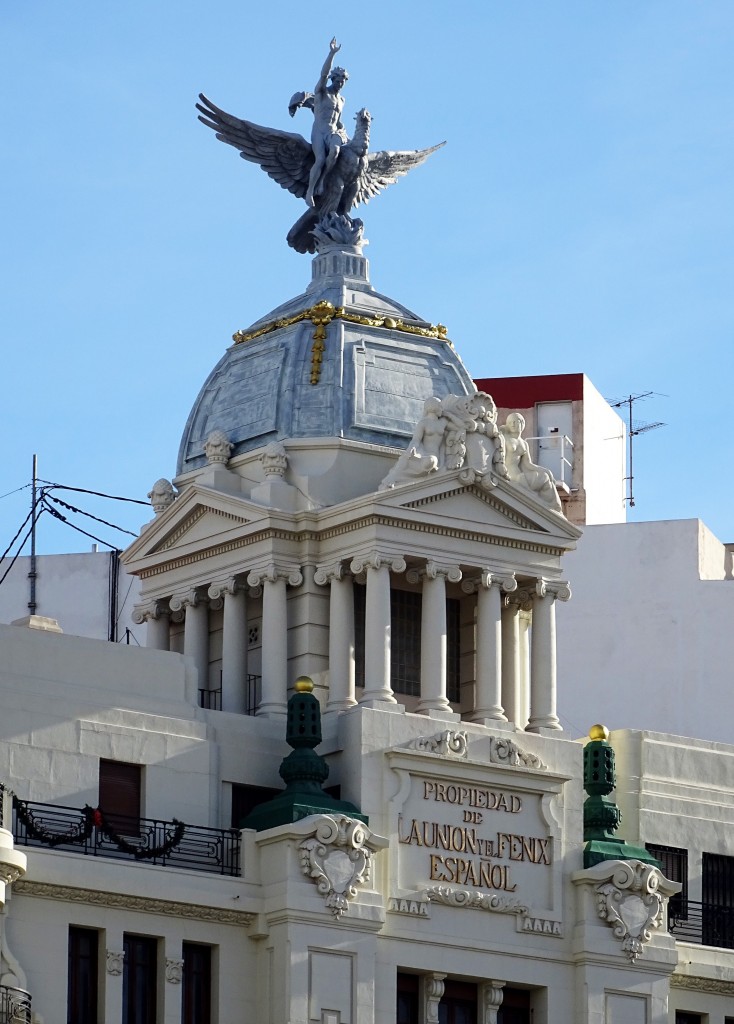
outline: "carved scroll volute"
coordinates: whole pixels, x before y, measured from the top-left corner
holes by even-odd
[[[487,590],[494,586],[499,587],[503,597],[517,590],[518,584],[514,573],[504,573],[494,572],[487,568],[483,568],[479,576],[465,578],[461,585],[463,591],[468,594],[476,592],[482,588]]]
[[[303,580],[303,576],[299,568],[277,566],[271,563],[265,568],[251,571],[247,578],[247,583],[249,587],[258,588],[265,582],[275,582],[280,579],[285,580],[286,584],[293,587],[301,586]]]
[[[373,552],[365,556],[358,556],[353,559],[350,565],[350,570],[354,576],[361,576],[369,569],[380,570],[384,565],[392,572],[400,574],[406,571],[407,565],[405,559],[401,556],[386,556],[377,552]]]
[[[331,565],[318,567],[315,572],[314,577],[314,582],[320,586],[324,586],[328,584],[333,580],[339,581],[344,578],[345,572],[342,563],[336,562]]]

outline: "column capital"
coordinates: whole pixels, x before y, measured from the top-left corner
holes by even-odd
[[[360,575],[368,569],[378,570],[383,567],[387,567],[391,571],[397,573],[402,573],[406,571],[407,566],[405,560],[402,556],[387,555],[377,552],[372,552],[366,555],[356,556],[352,561],[350,565],[350,570],[354,576]]]
[[[533,601],[536,596],[535,589],[530,589],[526,586],[522,586],[504,597],[503,601],[505,608],[513,605],[517,605],[519,610],[527,612],[531,611],[533,606]]]
[[[572,594],[570,586],[567,581],[552,581],[541,577],[536,580],[535,587],[535,595],[540,598],[547,596],[562,601],[567,601],[571,598]]]
[[[514,573],[499,573],[483,567],[479,576],[466,578],[461,582],[462,589],[466,594],[471,594],[482,589],[488,590],[495,586],[499,587],[504,595],[517,591],[518,584]]]
[[[231,595],[243,589],[242,583],[234,577],[231,577],[224,581],[215,582],[210,585],[207,592],[210,600],[217,601],[221,599],[226,595]]]
[[[340,562],[336,562],[325,566],[318,566],[314,574],[314,582],[320,586],[324,586],[333,580],[338,581],[343,580],[345,573],[344,565]]]
[[[299,568],[294,566],[282,566],[271,563],[265,567],[250,572],[247,578],[247,585],[253,588],[259,587],[265,582],[269,582],[273,583],[281,579],[285,581],[287,585],[294,587],[300,586],[303,581],[303,576]]]
[[[406,575],[407,581],[414,584],[426,579],[434,580],[440,577],[449,582],[456,583],[462,581],[462,572],[458,565],[442,565],[432,560],[427,560],[423,569],[415,568],[409,569]]]
[[[203,597],[194,586],[186,590],[173,595],[169,600],[169,605],[172,612],[179,612],[183,611],[188,607],[195,607],[203,603]]]
[[[150,620],[157,620],[162,616],[168,614],[169,610],[167,602],[163,600],[154,600],[149,602],[136,605],[133,609],[131,617],[133,622],[139,625]]]

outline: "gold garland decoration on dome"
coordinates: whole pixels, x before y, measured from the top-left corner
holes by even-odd
[[[422,327],[386,315],[373,317],[363,316],[349,312],[343,307],[336,307],[330,302],[323,300],[313,306],[289,317],[276,320],[253,331],[238,331],[232,336],[235,344],[250,342],[274,331],[308,320],[312,322],[315,328],[313,339],[310,382],[315,385],[319,382],[326,337],[326,328],[332,320],[337,319],[361,325],[399,331],[452,344],[447,335],[447,328],[441,324]]]

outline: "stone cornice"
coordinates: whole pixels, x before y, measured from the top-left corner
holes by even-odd
[[[314,530],[311,524],[305,531],[296,526],[291,530],[266,528],[249,535],[206,547],[139,570],[136,574],[141,579],[148,579],[154,576],[260,543],[277,540],[296,542],[315,540],[322,542],[367,528],[378,527],[398,528],[427,535],[440,536],[459,540],[464,542],[485,544],[489,541],[498,547],[527,550],[536,554],[560,557],[566,549],[561,546],[523,538],[504,537],[491,533],[417,521],[406,520],[401,517],[371,514],[320,531]]]
[[[692,991],[729,996],[734,996],[734,981],[691,975],[674,974],[670,978],[671,987]]]
[[[115,909],[128,910],[248,927],[257,915],[249,911],[227,909],[148,897],[32,881],[21,881],[14,885],[13,894],[51,899],[63,902],[81,903]]]

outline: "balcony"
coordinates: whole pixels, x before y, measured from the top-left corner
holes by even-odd
[[[668,929],[677,941],[693,943],[734,950],[734,907],[686,900],[677,904],[671,900],[668,915]]]
[[[32,1020],[31,1007],[31,996],[23,990],[5,986],[0,986],[0,1024],[31,1024]]]
[[[238,830],[189,825],[176,821],[106,815],[102,810],[89,807],[78,808],[20,800],[13,794],[12,830],[16,844],[31,847],[47,848],[91,856],[136,861],[149,864],[235,876],[239,876],[241,837]]]
[[[255,715],[261,699],[261,683],[262,679],[261,675],[248,674],[246,678],[245,705],[245,714],[249,716]],[[199,707],[209,710],[222,710],[222,690],[221,685],[219,689],[199,689]]]

